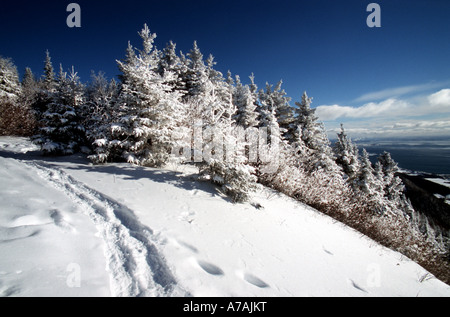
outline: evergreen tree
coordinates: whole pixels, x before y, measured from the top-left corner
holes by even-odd
[[[259,92],[259,104],[257,108],[258,116],[259,139],[258,140],[258,161],[257,168],[258,175],[274,173],[280,163],[279,158],[280,150],[283,146],[284,140],[282,137],[282,133],[276,115],[276,110],[270,93],[271,91],[271,86],[267,83],[265,92],[261,89]]]
[[[183,117],[183,108],[179,100],[180,96],[178,92],[172,90],[169,83],[175,79],[173,73],[168,71],[162,76],[157,73],[160,53],[152,46],[157,34],[152,34],[146,24],[139,34],[143,43],[143,49],[136,54],[134,48],[129,44],[125,61],[118,61],[119,68],[122,72],[121,77],[122,84],[116,107],[118,115],[118,120],[110,125],[110,139],[99,139],[94,142],[101,147],[101,161],[122,159],[134,164],[153,166],[161,166],[167,163],[171,156],[172,149],[176,142],[176,130]]]
[[[72,154],[80,150],[85,143],[85,130],[81,122],[80,109],[84,101],[84,87],[81,83],[78,76],[73,67],[69,75],[63,70],[61,65],[56,85],[55,91],[52,95],[51,101],[48,105],[46,110],[42,115],[40,133],[35,137],[35,141],[39,144],[44,155],[65,155]]]
[[[230,95],[228,101],[224,101],[222,96],[216,94],[216,87],[210,80],[205,86],[205,95],[197,100],[196,106],[202,109],[202,119],[203,127],[202,131],[203,141],[202,151],[204,160],[199,164],[200,174],[200,179],[205,179],[210,180],[214,183],[221,186],[222,190],[235,202],[243,202],[248,200],[250,191],[254,188],[256,181],[253,168],[246,164],[246,160],[244,151],[238,147],[242,146],[242,137],[239,133],[240,129],[235,129],[235,123],[232,116],[226,114],[235,112],[235,107],[232,102],[232,96]]]
[[[32,98],[33,92],[19,83],[19,75],[16,67],[11,59],[0,58],[0,135],[29,136],[33,134],[34,132],[36,122],[35,121],[34,115],[30,108],[30,102],[28,102],[28,95]]]
[[[310,150],[310,170],[312,171],[320,168],[325,170],[326,172],[334,174],[340,174],[341,170],[336,163],[326,131],[322,123],[318,121],[318,117],[315,116],[316,109],[311,109],[312,98],[309,98],[305,92],[302,96],[302,102],[296,102],[297,108],[295,109],[296,115],[293,125],[297,127],[297,129],[294,135],[294,140],[300,136],[306,147]]]
[[[186,90],[185,84],[182,80],[182,75],[186,70],[186,66],[182,62],[181,58],[176,54],[176,44],[170,41],[163,50],[158,62],[157,72],[160,76],[164,76],[167,71],[173,74],[173,80],[172,80],[166,84],[170,85],[172,88],[172,90],[176,90],[181,93],[182,97],[187,93]]]
[[[236,113],[234,117],[236,124],[246,129],[256,127],[258,123],[257,119],[258,115],[256,111],[256,102],[254,94],[252,94],[249,86],[242,84],[239,76],[236,76],[236,86],[233,92],[233,103],[237,109]]]
[[[17,101],[18,98],[21,92],[21,88],[19,80],[19,75],[16,67],[13,62],[10,58],[4,58],[0,57],[0,96],[8,99],[12,101]]]
[[[384,152],[379,156],[378,161],[381,167],[380,176],[383,180],[383,184],[384,196],[392,203],[394,207],[399,208],[402,204],[404,188],[405,188],[402,181],[399,177],[394,174],[398,172],[398,165],[392,158],[389,152]]]
[[[204,61],[203,56],[198,46],[196,41],[195,41],[191,50],[187,55],[187,58],[181,58],[185,66],[184,71],[181,75],[182,81],[184,86],[186,87],[187,93],[185,97],[187,99],[198,96],[205,93],[205,84],[208,79],[208,71]]]
[[[24,76],[22,82],[22,90],[21,99],[23,103],[25,103],[30,106],[35,103],[36,96],[38,92],[39,86],[37,81],[32,71],[28,66],[25,70]]]
[[[118,85],[113,78],[109,83],[103,72],[97,74],[92,73],[92,79],[90,84],[86,90],[86,102],[83,108],[83,121],[86,131],[86,136],[90,146],[93,148],[94,152],[89,158],[95,163],[103,163],[107,161],[109,156],[108,150],[105,146],[106,140],[111,136],[110,129],[112,123],[118,120],[118,114],[115,108],[118,92]]]
[[[281,88],[283,82],[280,80],[271,93],[272,97],[271,98],[274,104],[275,111],[277,120],[279,124],[284,139],[289,140],[292,138],[293,131],[292,130],[292,126],[294,122],[294,114],[293,109],[290,105],[291,98],[287,96],[286,92]]]
[[[381,183],[376,178],[374,170],[370,161],[368,152],[364,148],[363,150],[361,160],[361,166],[359,171],[357,175],[356,183],[359,189],[363,194],[365,198],[364,200],[367,206],[372,210],[382,215],[386,211],[384,203],[383,192],[383,188]]]
[[[343,171],[347,177],[348,183],[352,185],[355,179],[360,168],[358,149],[356,145],[351,140],[347,135],[345,130],[343,124],[341,124],[341,131],[338,135],[338,138],[333,148],[336,159],[336,163],[342,167]]]
[[[43,89],[49,92],[54,92],[54,91],[56,87],[56,83],[54,70],[49,51],[47,50],[46,52],[46,56],[44,70],[44,76],[42,80],[43,85]]]

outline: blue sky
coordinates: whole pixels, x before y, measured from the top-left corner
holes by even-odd
[[[89,80],[91,70],[104,71],[109,78],[119,75],[115,60],[123,58],[128,41],[139,48],[140,42],[137,33],[145,22],[157,36],[156,45],[161,49],[172,39],[180,50],[187,53],[196,39],[204,55],[213,54],[217,62],[217,68],[224,73],[229,70],[248,82],[247,78],[253,72],[260,87],[267,82],[275,84],[282,78],[284,88],[293,101],[298,101],[304,91],[314,98],[313,106],[318,108],[317,112],[332,135],[342,121],[352,137],[383,136],[450,136],[450,0],[404,0],[374,1],[354,0],[274,1],[256,0],[224,1],[213,0],[115,1],[92,0],[16,1],[4,0],[0,14],[0,55],[13,58],[21,74],[28,65],[37,74],[41,76],[46,49],[50,51],[55,68],[61,63],[67,70],[73,64],[84,82]],[[66,7],[71,1],[81,5],[81,28],[68,28]],[[381,10],[381,28],[369,28],[366,23],[367,16],[366,7],[371,2],[379,3]]]

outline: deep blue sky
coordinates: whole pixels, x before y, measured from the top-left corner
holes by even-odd
[[[156,44],[161,50],[170,39],[177,43],[177,48],[187,53],[196,39],[205,57],[211,53],[215,56],[218,69],[224,73],[228,70],[241,76],[244,82],[248,82],[248,76],[253,72],[261,88],[267,81],[274,84],[283,78],[285,91],[297,102],[305,89],[314,99],[314,106],[362,107],[370,102],[380,102],[392,97],[410,98],[405,100],[418,106],[411,98],[423,99],[450,86],[450,0],[389,0],[383,1],[345,0],[271,1],[259,0],[221,1],[215,0],[113,1],[94,0],[50,1],[6,0],[1,2],[0,23],[0,55],[13,58],[21,74],[27,65],[37,74],[41,76],[46,49],[50,51],[55,68],[61,63],[67,70],[73,64],[84,82],[89,80],[91,70],[106,72],[109,78],[118,75],[115,59],[123,59],[128,41],[139,48],[141,43],[137,33],[145,22],[157,36]],[[66,24],[66,7],[72,1],[81,5],[82,27],[70,29]],[[381,28],[368,28],[366,7],[371,1],[381,5]],[[445,90],[443,94],[444,114],[450,123]],[[324,115],[324,121],[344,121],[353,120]]]

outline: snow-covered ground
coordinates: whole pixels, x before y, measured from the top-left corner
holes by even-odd
[[[424,178],[427,180],[431,182],[433,182],[439,184],[443,186],[448,187],[450,188],[450,180],[445,179],[441,178]]]
[[[210,184],[195,181],[191,168],[183,167],[161,170],[121,164],[93,166],[83,157],[47,158],[39,156],[36,148],[25,139],[2,137],[0,143],[0,296],[246,296],[450,296],[450,287],[438,280],[418,265],[400,254],[387,249],[311,208],[263,187],[255,193],[251,204],[233,204]]]

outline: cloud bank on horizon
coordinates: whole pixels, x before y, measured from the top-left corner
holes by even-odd
[[[355,99],[355,103],[366,102],[359,106],[351,106],[335,104],[331,105],[321,105],[317,107],[316,114],[324,123],[332,138],[340,129],[340,124],[343,123],[348,133],[355,138],[366,138],[419,137],[450,136],[450,88],[441,87],[450,87],[449,82],[444,83],[432,83],[392,88],[365,94]]]

